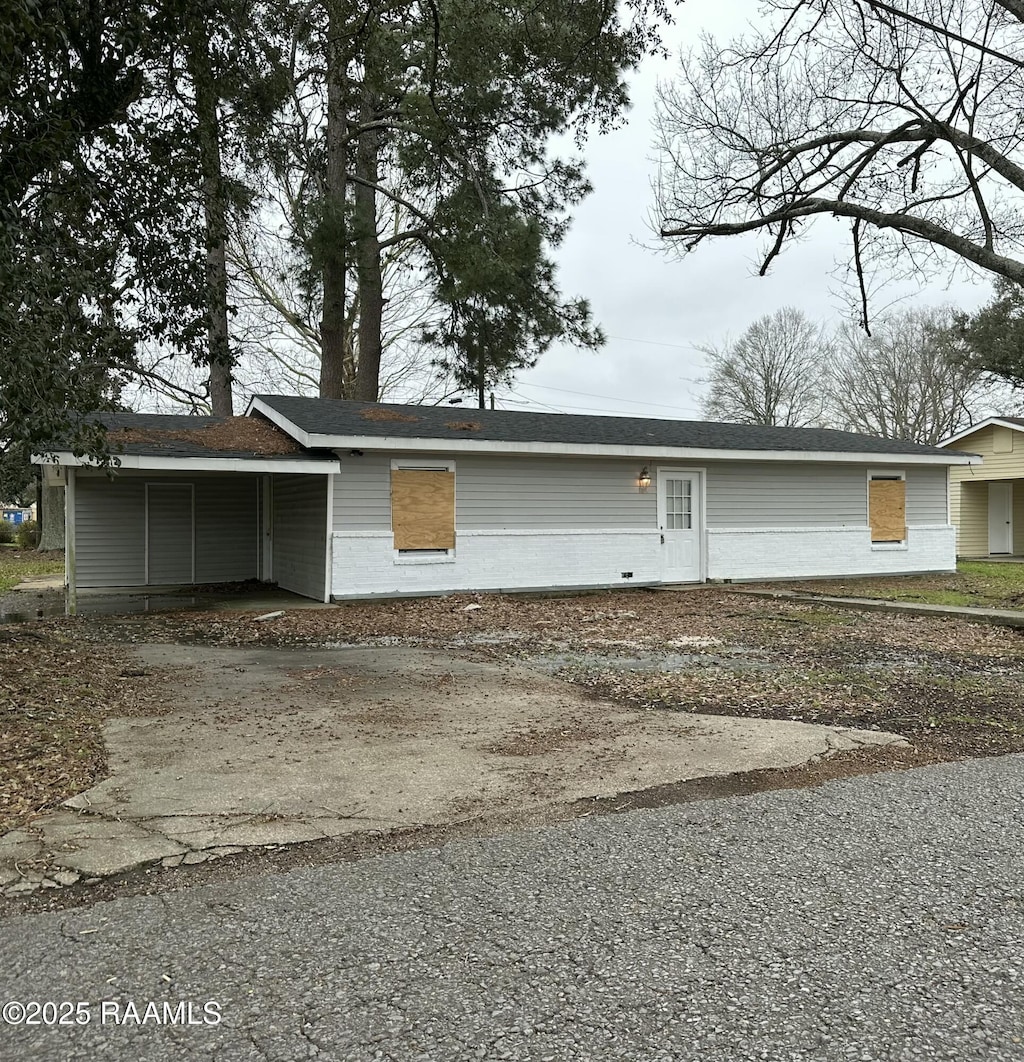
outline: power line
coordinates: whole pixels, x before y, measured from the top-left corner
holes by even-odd
[[[510,388],[509,391],[529,404],[542,406],[546,409],[558,413],[593,412],[622,416],[624,411],[620,410],[613,410],[605,408],[594,407],[574,406],[568,410],[554,407],[539,400],[531,398],[528,396],[523,396],[518,392]],[[654,419],[670,419],[670,418],[662,416]]]
[[[522,396],[519,392],[509,388],[510,393],[515,395],[522,400],[522,402],[528,405],[540,405],[545,409],[557,413],[564,413],[565,410],[549,405],[539,400],[531,399],[527,396]]]
[[[610,396],[581,392],[544,385],[537,385],[519,380],[519,386],[523,386],[569,394],[634,405],[675,410],[682,409],[695,410],[694,406],[683,403],[675,404],[667,404],[617,398]]]
[[[691,344],[680,344],[661,341],[655,341],[628,337],[624,337],[608,334],[606,338],[615,340],[649,345],[653,345],[701,353],[701,348],[695,346]]]

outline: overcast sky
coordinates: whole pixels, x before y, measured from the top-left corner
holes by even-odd
[[[698,419],[705,366],[698,347],[737,337],[755,318],[792,304],[817,320],[836,321],[845,310],[835,267],[842,257],[844,228],[827,217],[814,222],[809,238],[785,251],[766,278],[756,276],[755,243],[736,238],[713,241],[681,261],[647,249],[656,242],[646,222],[652,202],[654,98],[657,82],[673,75],[681,48],[704,31],[726,37],[758,18],[757,4],[748,0],[686,0],[664,38],[674,56],[667,60],[648,59],[631,81],[633,106],[624,127],[604,137],[593,137],[585,152],[594,193],[575,211],[573,228],[557,252],[562,292],[589,299],[595,318],[609,338],[605,347],[596,354],[567,348],[550,350],[533,370],[521,374],[511,391],[498,392],[498,405],[509,408]],[[915,304],[952,302],[970,309],[987,300],[991,290],[986,281],[937,279],[910,291]]]

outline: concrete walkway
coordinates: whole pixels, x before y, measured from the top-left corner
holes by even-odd
[[[25,579],[10,589],[14,591],[23,592],[35,592],[55,590],[62,590],[65,583],[65,577],[63,573],[34,576]]]
[[[955,606],[910,602],[901,602],[878,599],[821,595],[799,591],[743,589],[729,588],[729,592],[742,595],[823,605],[831,607],[938,617],[951,617],[979,623],[1017,627],[1024,626],[1024,610],[1012,610],[965,606]]]
[[[257,847],[476,820],[506,821],[520,813],[695,779],[761,769],[794,767],[845,750],[906,743],[895,734],[792,722],[635,710],[587,698],[569,684],[518,666],[467,660],[439,652],[393,647],[287,650],[218,648],[156,644],[136,647],[141,665],[169,669],[178,702],[167,715],[113,719],[105,727],[110,777],[0,840],[0,888],[10,895],[72,883],[80,876],[100,878],[161,861],[168,866],[197,863]]]

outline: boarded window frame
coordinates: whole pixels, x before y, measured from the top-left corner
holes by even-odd
[[[398,564],[444,563],[454,561],[455,551],[455,462],[450,460],[410,459],[393,459],[390,464],[389,491],[389,503],[392,535],[393,559]],[[395,472],[428,473],[432,472],[450,475],[450,525],[443,529],[442,541],[447,541],[450,545],[419,545],[405,544],[408,540],[401,537],[400,529],[396,529],[394,502]]]
[[[867,515],[872,548],[907,548],[906,472],[902,470],[877,469],[867,471]],[[872,489],[875,484],[900,483],[900,490]],[[889,510],[878,514],[879,507]]]

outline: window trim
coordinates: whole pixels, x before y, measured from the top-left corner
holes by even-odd
[[[906,482],[906,471],[902,469],[874,469],[868,468],[865,485],[867,508],[867,519],[869,534],[869,539],[872,533],[870,484],[874,480],[890,481],[895,480]],[[904,551],[908,550],[909,523],[906,512],[906,487],[904,487],[905,527],[905,538],[898,540],[870,540],[870,546],[873,551]]]
[[[394,564],[399,566],[455,563],[456,549],[399,550],[392,547],[392,559]],[[397,470],[415,470],[448,472],[456,476],[456,461],[449,459],[432,460],[424,458],[394,458],[390,460],[389,479],[389,517],[390,515],[390,474]],[[393,523],[392,521],[392,545],[394,541]],[[455,485],[457,505],[457,475]]]

